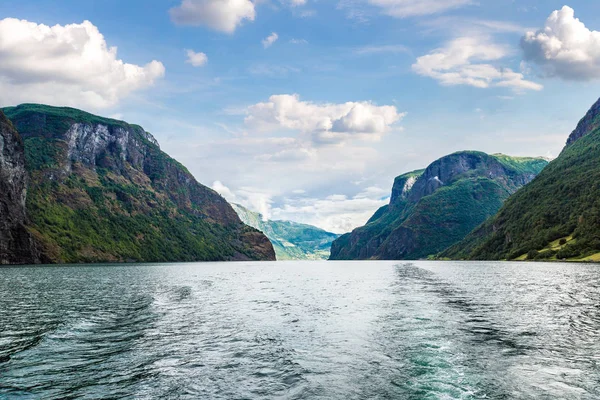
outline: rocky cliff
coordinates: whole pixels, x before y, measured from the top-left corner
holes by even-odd
[[[28,229],[40,245],[44,256],[53,262],[255,260],[273,260],[275,256],[271,244],[262,233],[242,223],[230,205],[214,191],[198,183],[186,168],[161,151],[155,139],[140,127],[120,121],[98,117],[78,110],[37,105],[22,105],[4,109],[6,114],[22,137],[29,182],[26,207],[29,217]]]
[[[479,152],[458,152],[435,161],[425,169],[402,175],[395,180],[389,205],[378,210],[365,226],[339,238],[332,244],[331,259],[417,259],[436,254],[462,239],[474,228],[496,212],[501,206],[504,200],[518,189],[532,180],[548,162],[539,158],[516,158],[503,155],[489,155]]]
[[[26,199],[28,178],[25,166],[24,147],[22,139],[1,110],[0,112],[0,264],[29,263],[35,263],[40,262],[40,254],[32,237],[26,227],[27,220],[26,211]]]

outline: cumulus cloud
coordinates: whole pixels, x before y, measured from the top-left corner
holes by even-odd
[[[5,104],[14,104],[24,102],[36,102],[92,108],[96,109],[112,106],[134,91],[148,87],[165,74],[165,69],[162,63],[155,60],[144,66],[126,63],[117,57],[117,48],[108,46],[98,28],[88,21],[78,24],[48,26],[18,19],[8,18],[0,20],[0,91],[0,103]]]
[[[245,20],[250,21],[254,21],[256,13],[255,8],[255,4],[249,0],[182,0],[180,5],[171,9],[170,12],[171,18],[174,23],[181,25],[206,26],[214,30],[232,34]]]
[[[273,32],[272,34],[267,37],[263,40],[262,41],[263,46],[265,49],[270,47],[277,41],[279,37],[277,33]]]
[[[340,143],[353,138],[364,140],[378,140],[391,129],[392,125],[399,121],[405,114],[399,113],[395,106],[378,106],[370,102],[349,102],[338,104],[319,104],[300,100],[299,95],[274,95],[270,97],[268,102],[264,102],[253,105],[248,108],[245,123],[253,128],[262,130],[287,129],[311,134],[312,142],[319,143]]]
[[[186,51],[187,55],[187,61],[185,61],[195,67],[201,67],[205,65],[208,61],[208,58],[206,54],[202,52],[196,52],[192,50],[188,50]]]
[[[525,60],[539,66],[543,75],[554,76],[570,80],[588,80],[600,78],[600,31],[590,31],[579,19],[575,18],[575,10],[565,5],[561,10],[554,11],[546,21],[545,26],[536,32],[528,31],[521,40],[521,46],[523,50]]]
[[[544,86],[526,79],[523,73],[516,72],[509,68],[499,67],[493,64],[510,54],[504,47],[476,37],[462,37],[450,41],[445,47],[435,50],[429,54],[418,58],[412,69],[418,74],[436,79],[443,85],[449,86],[454,85],[468,85],[480,88],[499,87],[507,87],[516,91],[531,90],[541,90]]]

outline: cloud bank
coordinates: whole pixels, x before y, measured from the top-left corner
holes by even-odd
[[[509,55],[509,51],[503,47],[480,38],[474,37],[462,37],[450,41],[445,47],[437,49],[426,55],[418,58],[412,69],[420,75],[430,77],[447,86],[458,85],[467,85],[479,88],[500,87],[507,87],[516,91],[531,90],[541,90],[543,86],[537,83],[527,80],[522,73],[516,72],[509,68],[504,68],[491,64]]]
[[[370,102],[349,102],[338,104],[325,103],[319,104],[300,100],[297,94],[272,95],[268,101],[255,104],[248,108],[245,123],[250,127],[264,131],[280,129],[288,129],[310,134],[312,141],[319,144],[338,144],[351,139],[370,140],[378,140],[392,128],[405,114],[399,113],[395,106],[378,106]]]
[[[140,66],[126,63],[117,57],[117,48],[108,46],[98,28],[88,21],[78,24],[48,26],[18,19],[7,18],[0,21],[0,102],[5,105],[26,102],[36,102],[98,109],[112,106],[134,91],[151,86],[166,73],[162,62],[153,61],[144,66]]]

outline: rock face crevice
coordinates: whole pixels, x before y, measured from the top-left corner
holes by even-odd
[[[26,227],[27,221],[26,200],[28,176],[25,166],[24,148],[22,139],[4,113],[0,110],[0,264],[31,264],[40,262],[40,255],[35,242],[32,236]]]

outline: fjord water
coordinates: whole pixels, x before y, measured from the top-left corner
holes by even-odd
[[[19,267],[0,269],[0,398],[179,398],[236,399],[282,398],[287,399],[439,399],[600,398],[600,267],[596,265],[513,263],[359,262],[290,262],[286,263],[212,263],[159,265]]]

